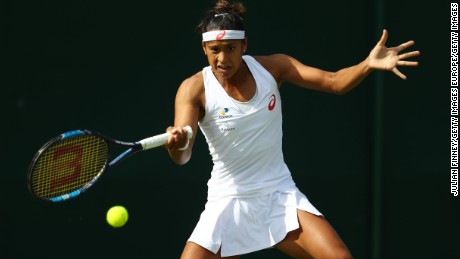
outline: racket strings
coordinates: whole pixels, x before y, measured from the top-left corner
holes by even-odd
[[[32,178],[32,188],[36,195],[46,198],[51,198],[61,196],[83,188],[89,184],[101,174],[105,168],[107,164],[109,150],[106,141],[96,136],[90,135],[78,135],[58,142],[43,151],[34,166]]]

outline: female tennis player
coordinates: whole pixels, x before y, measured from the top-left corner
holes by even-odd
[[[401,51],[413,45],[413,40],[392,48],[385,47],[388,34],[386,30],[367,58],[358,64],[335,72],[325,71],[305,65],[292,57],[282,54],[263,56],[244,56],[248,43],[242,17],[245,9],[242,4],[219,0],[214,8],[208,11],[197,28],[202,35],[202,48],[210,65],[182,82],[176,94],[174,125],[167,129],[171,136],[165,145],[172,160],[178,164],[184,164],[190,159],[198,125],[207,141],[214,165],[208,184],[208,199],[204,210],[182,253],[181,259],[222,258],[236,258],[240,255],[271,247],[275,247],[290,256],[297,258],[352,258],[351,253],[331,225],[296,186],[284,161],[282,149],[282,118],[279,88],[284,81],[304,88],[339,94],[343,94],[353,89],[374,70],[387,70],[406,80],[405,75],[398,70],[397,66],[417,66],[418,62],[405,60],[419,55],[418,50],[402,54]],[[192,126],[194,135],[188,143],[185,125]]]

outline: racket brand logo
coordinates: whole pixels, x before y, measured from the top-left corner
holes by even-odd
[[[223,108],[220,112],[220,114],[218,118],[220,119],[224,119],[231,118],[234,116],[229,114],[228,115],[229,109],[230,108]]]
[[[275,108],[276,102],[276,95],[274,94],[272,94],[269,99],[268,110],[271,111]]]
[[[81,170],[81,161],[83,154],[83,149],[78,146],[67,146],[58,149],[54,152],[53,156],[53,160],[56,164],[55,171],[57,172],[69,169],[71,169],[74,171],[72,173],[62,177],[54,179],[51,183],[50,188],[52,191],[62,185],[68,184],[76,180],[80,176]],[[73,159],[69,159],[70,154],[74,155]]]
[[[225,30],[223,31],[216,36],[216,40],[222,40],[225,35],[226,35],[226,31]]]

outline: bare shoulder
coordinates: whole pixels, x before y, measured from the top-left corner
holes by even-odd
[[[205,98],[204,82],[202,73],[201,71],[185,79],[181,84],[177,92],[176,97],[176,101],[181,102],[179,103],[185,102],[189,102],[197,104],[199,106],[203,106]]]
[[[290,56],[283,54],[272,54],[274,55],[260,56],[254,56],[254,59],[260,63],[267,71],[269,71],[278,83],[281,83],[282,79],[282,76],[284,72],[289,65],[291,61],[292,58]]]
[[[273,63],[283,61],[288,61],[290,57],[291,56],[289,56],[285,54],[273,54],[269,55],[259,56],[254,56],[254,60],[255,59],[262,64],[263,63]]]
[[[204,83],[202,71],[201,71],[187,78],[182,82],[181,87],[194,88],[202,88],[204,87]]]
[[[204,93],[204,86],[203,75],[201,71],[185,79],[181,84],[179,88],[178,92],[183,91],[185,91],[189,96],[193,96],[200,95],[200,93]]]

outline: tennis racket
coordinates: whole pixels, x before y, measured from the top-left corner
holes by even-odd
[[[86,130],[74,130],[62,134],[50,140],[37,152],[32,161],[28,173],[28,185],[29,189],[33,195],[41,199],[53,202],[61,202],[76,197],[84,192],[94,184],[104,172],[120,162],[124,159],[140,151],[146,150],[160,146],[166,143],[170,135],[169,133],[164,133],[135,142],[125,142],[109,138],[97,132]],[[112,146],[120,146],[128,148],[112,160],[110,160],[111,155],[110,151]],[[186,126],[188,140],[192,137],[192,130],[190,126]]]

